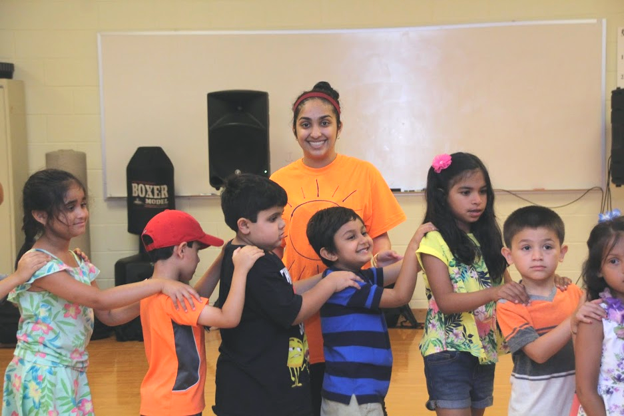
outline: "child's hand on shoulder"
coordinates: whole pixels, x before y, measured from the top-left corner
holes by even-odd
[[[495,288],[495,295],[493,300],[496,301],[503,299],[514,303],[527,304],[529,303],[529,297],[524,286],[522,284],[512,281],[508,282]]]
[[[404,257],[392,249],[378,252],[374,257],[372,263],[375,268],[382,268],[393,264],[401,260]]]
[[[569,285],[572,284],[572,280],[567,277],[563,276],[559,276],[559,275],[555,273],[554,278],[554,283],[557,288],[561,291],[566,291]]]
[[[437,228],[430,222],[426,222],[428,223],[421,224],[416,231],[413,236],[409,244],[413,247],[410,248],[417,250],[423,237],[429,232],[433,231],[437,231]]]
[[[90,260],[88,256],[79,248],[75,248],[73,251],[75,254],[85,262],[90,263]]]
[[[256,246],[246,245],[246,246],[237,248],[233,253],[232,258],[235,267],[238,268],[249,271],[255,263],[257,259],[265,255],[264,251]]]
[[[571,330],[575,335],[579,322],[591,324],[595,321],[600,321],[606,316],[606,312],[600,305],[603,299],[597,299],[590,301],[584,301],[584,297],[579,300],[579,306],[571,318]]]
[[[171,298],[177,311],[181,305],[183,311],[188,312],[186,301],[191,306],[192,310],[195,310],[194,299],[201,301],[201,297],[193,287],[185,283],[173,280],[159,279],[162,283],[162,287],[161,292]]]
[[[327,275],[323,280],[329,280],[334,286],[334,292],[340,292],[348,287],[352,287],[359,290],[361,285],[357,282],[364,282],[361,278],[352,272],[344,271],[336,271]]]
[[[18,263],[18,267],[15,273],[19,280],[20,284],[25,282],[29,280],[35,272],[45,266],[51,259],[50,255],[46,253],[39,251],[30,251],[24,254],[20,259]]]

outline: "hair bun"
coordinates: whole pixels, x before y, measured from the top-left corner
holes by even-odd
[[[337,102],[339,98],[339,94],[338,91],[337,91],[331,87],[330,83],[326,81],[319,81],[314,85],[313,90],[314,91],[322,91],[326,93],[336,100]]]

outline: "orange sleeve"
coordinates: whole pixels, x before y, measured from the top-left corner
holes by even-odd
[[[533,327],[528,311],[524,305],[519,305],[506,301],[504,302],[499,302],[496,309],[497,321],[506,342],[510,340],[520,330],[529,327]]]
[[[181,325],[186,325],[195,326],[204,307],[208,305],[209,299],[202,297],[199,303],[195,298],[194,303],[195,307],[194,311],[187,302],[187,311],[185,312],[182,308],[176,309],[171,298],[167,297],[162,302],[162,306],[168,316],[170,316],[173,321]]]
[[[368,233],[374,238],[382,234],[387,232],[399,224],[406,220],[405,214],[394,195],[388,186],[380,172],[371,164],[367,162],[362,162],[368,165],[370,180],[369,180],[371,196],[365,215],[365,221]]]

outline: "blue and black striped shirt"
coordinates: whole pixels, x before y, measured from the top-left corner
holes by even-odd
[[[322,392],[323,398],[349,405],[352,394],[356,396],[358,404],[375,403],[382,403],[388,391],[392,367],[392,354],[386,322],[382,311],[379,306],[383,290],[383,268],[360,270],[357,274],[364,280],[359,291],[350,287],[331,296],[321,309],[321,319],[326,367]],[[336,270],[329,269],[324,272],[324,276]]]

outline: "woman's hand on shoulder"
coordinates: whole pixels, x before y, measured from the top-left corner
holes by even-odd
[[[201,297],[193,287],[187,284],[178,281],[163,279],[159,279],[162,283],[161,292],[171,298],[176,309],[178,311],[180,306],[186,312],[188,311],[186,303],[187,301],[194,311],[195,310],[194,299],[201,302]]]

